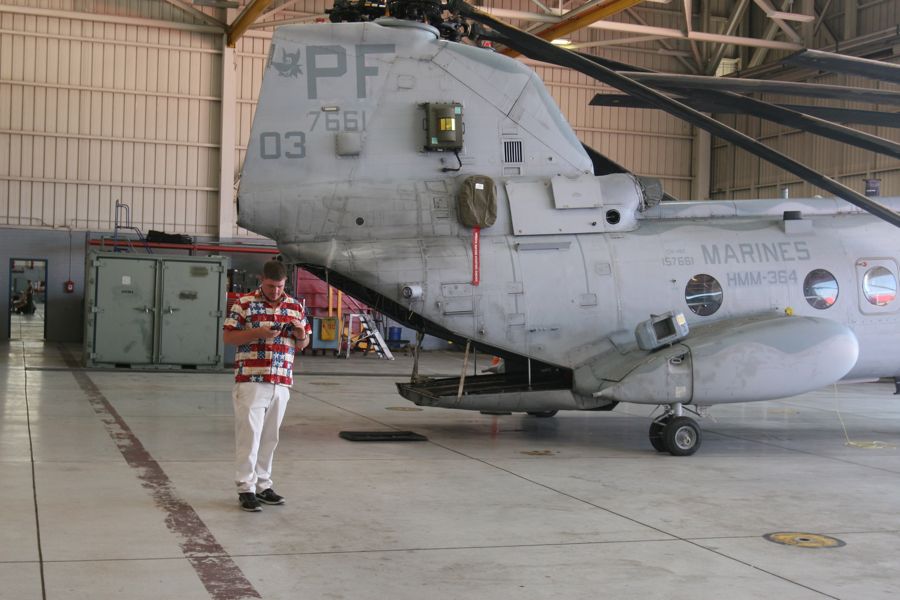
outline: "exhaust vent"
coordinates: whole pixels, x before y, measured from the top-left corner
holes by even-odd
[[[504,141],[504,162],[508,164],[510,163],[519,164],[523,162],[522,140],[513,140],[511,141]]]

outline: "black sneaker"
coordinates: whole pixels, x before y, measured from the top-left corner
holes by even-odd
[[[256,499],[266,504],[273,505],[280,505],[285,504],[285,498],[276,493],[273,489],[269,488],[261,492],[256,493]]]
[[[245,492],[243,493],[239,493],[239,500],[242,510],[250,512],[258,512],[262,510],[261,506],[253,492]]]

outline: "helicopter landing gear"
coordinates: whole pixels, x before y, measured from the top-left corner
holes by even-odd
[[[674,456],[688,456],[694,454],[700,446],[702,439],[701,429],[695,420],[683,415],[683,406],[679,403],[673,403],[666,414],[654,420],[651,424],[649,432],[649,438],[652,446],[659,452],[667,452]]]
[[[664,415],[658,419],[651,422],[649,433],[649,439],[651,444],[656,451],[661,453],[666,451],[663,439],[663,431],[669,419],[668,415]]]
[[[542,411],[528,412],[527,414],[530,416],[540,418],[548,418],[552,417],[556,415],[558,411],[556,410],[548,410],[546,411]]]

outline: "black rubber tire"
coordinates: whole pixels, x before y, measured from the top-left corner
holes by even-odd
[[[688,456],[694,454],[700,446],[702,441],[702,435],[699,425],[691,418],[682,416],[674,418],[665,425],[663,432],[663,439],[665,446],[665,450],[669,452],[672,456]]]
[[[656,451],[662,453],[667,452],[663,435],[663,432],[668,419],[665,419],[661,421],[653,421],[650,426],[649,433],[649,439],[651,444]]]
[[[530,416],[541,418],[549,418],[555,416],[559,410],[547,410],[549,411],[530,412],[526,413]]]

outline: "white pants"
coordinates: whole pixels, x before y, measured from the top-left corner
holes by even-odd
[[[268,383],[235,383],[233,390],[233,401],[235,420],[236,482],[239,493],[248,492],[261,492],[272,487],[271,473],[274,454],[279,438],[279,431],[290,394],[289,387]]]

